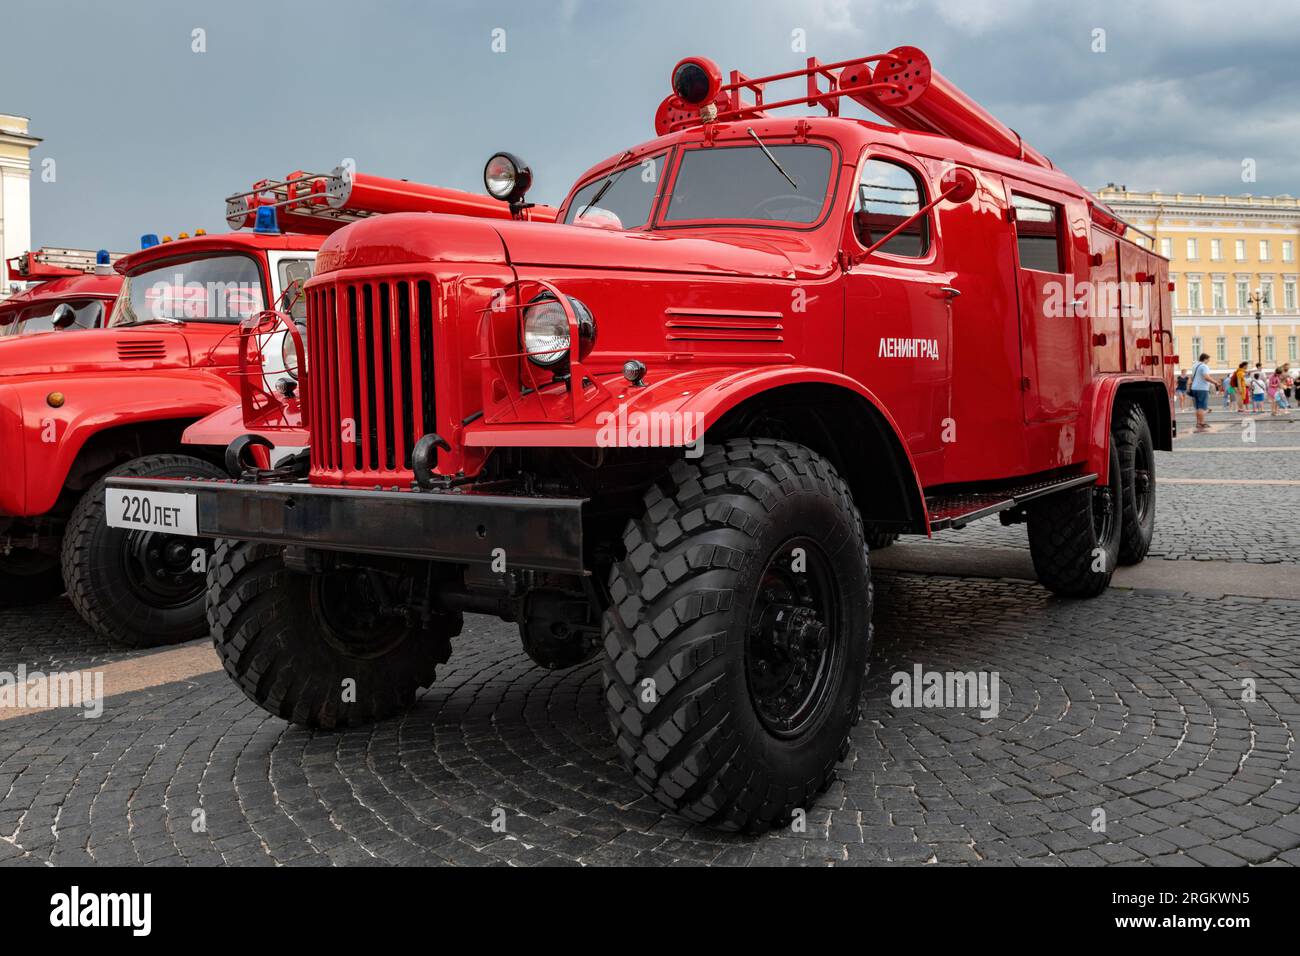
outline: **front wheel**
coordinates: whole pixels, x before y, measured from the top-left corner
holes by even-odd
[[[393,716],[411,706],[419,689],[433,684],[437,666],[450,658],[450,638],[460,633],[463,617],[458,613],[435,613],[422,622],[383,600],[401,593],[401,581],[377,580],[378,573],[352,567],[314,575],[288,571],[279,548],[247,542],[219,541],[209,569],[207,595],[208,618],[215,647],[226,671],[248,698],[268,712],[301,726],[328,729],[355,726]]]
[[[108,527],[105,511],[106,478],[120,476],[151,478],[228,478],[220,468],[200,459],[185,455],[159,454],[136,459],[109,471],[82,496],[65,531],[62,549],[63,575],[71,601],[86,623],[106,641],[131,647],[147,647],[178,643],[201,637],[207,633],[203,601],[206,565],[210,542],[194,537]]]
[[[700,460],[676,462],[666,480],[645,493],[643,515],[629,522],[622,538],[627,554],[611,571],[612,608],[604,615],[602,668],[607,712],[622,756],[638,784],[664,806],[693,821],[754,833],[786,822],[831,782],[837,762],[847,754],[850,730],[857,721],[871,635],[872,596],[863,524],[845,484],[827,461],[802,445],[754,438],[709,447]]]
[[[1121,505],[1122,479],[1116,446],[1111,442],[1108,483],[1058,492],[1031,503],[1027,510],[1028,535],[1032,560],[1041,584],[1057,595],[1068,597],[1095,597],[1107,589],[1118,560],[1123,518]]]

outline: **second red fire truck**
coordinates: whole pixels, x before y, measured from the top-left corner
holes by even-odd
[[[518,621],[525,649],[544,667],[565,667],[598,656],[616,746],[637,783],[664,805],[694,821],[753,831],[784,822],[829,783],[857,721],[871,634],[870,550],[900,534],[928,534],[992,515],[1025,523],[1039,580],[1059,596],[1090,597],[1105,589],[1117,564],[1142,561],[1153,535],[1155,450],[1171,448],[1172,340],[1165,261],[1135,241],[1109,209],[940,75],[920,50],[903,46],[887,53],[754,79],[694,57],[677,64],[651,140],[595,165],[571,189],[554,222],[528,221],[529,168],[508,153],[490,159],[484,178],[503,215],[391,215],[348,225],[323,243],[307,293],[306,409],[310,458],[274,471],[246,463],[237,481],[108,480],[118,528],[151,530],[144,513],[172,515],[218,543],[208,576],[208,621],[226,669],[252,701],[296,724],[337,728],[391,715],[410,705],[450,654],[466,611]],[[888,126],[839,115],[850,99],[895,124]],[[777,115],[783,106],[821,106],[824,116]],[[773,98],[770,87],[793,80],[797,95]]]

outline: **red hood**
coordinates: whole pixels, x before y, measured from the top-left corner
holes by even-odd
[[[679,230],[650,233],[612,231],[558,224],[470,219],[462,216],[413,213],[387,215],[349,225],[326,239],[317,261],[317,275],[342,269],[378,267],[424,262],[483,262],[518,265],[743,276],[789,279],[797,274],[793,263],[809,250],[804,240],[774,231],[772,238],[755,237],[750,230],[713,231],[706,237],[698,230]]]

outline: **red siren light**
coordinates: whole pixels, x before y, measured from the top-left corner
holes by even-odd
[[[682,60],[674,67],[671,77],[671,85],[673,92],[684,106],[698,109],[712,103],[717,96],[722,84],[721,70],[714,61],[703,57],[689,57]]]

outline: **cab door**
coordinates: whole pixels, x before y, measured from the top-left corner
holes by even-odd
[[[1025,423],[1059,421],[1076,417],[1089,376],[1091,332],[1087,316],[1086,269],[1074,246],[1086,243],[1086,231],[1076,236],[1076,226],[1085,229],[1073,199],[1038,187],[1023,186],[1008,181],[1016,244],[1022,359],[1022,406]]]
[[[914,457],[938,451],[951,410],[951,300],[958,292],[952,287],[950,274],[940,269],[932,214],[921,218],[866,256],[866,250],[920,209],[934,193],[921,167],[906,157],[883,153],[866,156],[859,169],[852,219],[846,237],[844,370],[880,397],[898,425]]]

